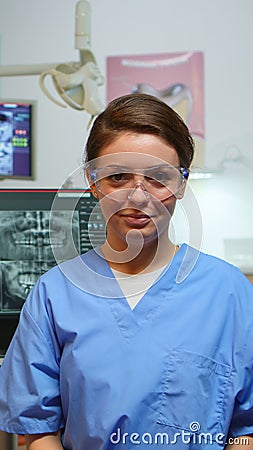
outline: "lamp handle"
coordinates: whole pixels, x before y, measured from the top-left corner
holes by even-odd
[[[51,77],[53,78],[57,78],[58,75],[61,74],[60,72],[54,69],[52,69],[47,71],[46,71],[41,74],[39,79],[39,83],[42,90],[47,97],[56,104],[61,107],[66,108],[67,106],[63,103],[59,102],[55,97],[53,97],[46,87],[45,82],[45,78],[49,75],[53,76]]]

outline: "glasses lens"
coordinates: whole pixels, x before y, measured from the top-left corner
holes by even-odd
[[[161,165],[144,169],[136,170],[119,166],[110,166],[94,169],[94,180],[97,187],[105,196],[116,191],[123,190],[132,189],[136,183],[142,182],[141,183],[150,194],[159,199],[162,200],[176,194],[182,185],[184,178],[179,169],[173,166],[165,165]]]
[[[146,182],[147,190],[155,197],[162,200],[171,196],[176,195],[181,186],[183,181],[183,177],[178,168],[171,166],[166,165],[162,166],[159,166],[146,170]]]

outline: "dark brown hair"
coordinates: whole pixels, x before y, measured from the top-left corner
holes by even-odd
[[[171,108],[156,97],[146,94],[141,94],[137,93],[123,96],[111,101],[107,107],[95,120],[86,144],[86,153],[85,162],[89,161],[98,157],[102,148],[110,144],[120,136],[120,134],[130,132],[156,135],[162,139],[176,150],[182,167],[189,168],[193,158],[194,150],[193,140],[187,127],[180,116]]]

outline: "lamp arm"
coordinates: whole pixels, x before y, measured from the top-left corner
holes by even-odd
[[[75,48],[78,50],[83,50],[90,49],[90,43],[91,13],[91,9],[89,1],[85,0],[79,0],[76,5],[75,14]]]
[[[43,72],[47,71],[54,68],[60,64],[62,63],[41,63],[43,64],[21,65],[13,65],[1,66],[0,64],[0,77],[19,76],[35,75],[39,75]],[[77,63],[71,62],[67,64],[69,64],[73,66],[77,66],[81,63]]]

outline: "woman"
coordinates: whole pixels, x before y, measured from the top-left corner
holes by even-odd
[[[169,239],[168,227],[178,198],[183,196],[193,155],[193,143],[187,128],[177,114],[160,100],[146,94],[134,94],[115,99],[95,121],[87,142],[85,169],[93,194],[98,199],[107,224],[106,241],[102,246],[52,269],[42,276],[24,305],[19,326],[0,372],[1,391],[0,400],[0,429],[26,435],[27,449],[32,450],[89,450],[138,447],[166,448],[169,444],[176,448],[223,448],[228,444],[241,448],[238,442],[231,444],[233,437],[247,439],[248,448],[253,448],[251,434],[253,430],[253,375],[252,328],[253,306],[252,287],[238,269],[216,258],[204,254],[184,244],[178,249]]]

